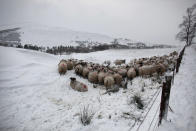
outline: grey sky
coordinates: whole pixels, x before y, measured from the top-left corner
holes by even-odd
[[[0,25],[7,25],[17,23],[30,22],[34,22],[47,25],[59,26],[63,26],[75,30],[91,32],[105,34],[114,37],[126,37],[134,40],[138,40],[146,42],[160,43],[162,44],[179,43],[175,40],[175,36],[178,31],[178,25],[182,22],[182,17],[185,13],[186,8],[194,4],[194,0],[0,0]]]

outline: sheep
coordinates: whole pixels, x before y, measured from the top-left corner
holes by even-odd
[[[65,63],[67,64],[67,68],[68,70],[72,70],[73,68],[73,62],[70,60],[69,60]]]
[[[122,81],[122,79],[123,79],[121,75],[117,73],[116,72],[113,76],[114,78],[115,84],[120,85]]]
[[[156,65],[147,66],[143,66],[138,69],[139,71],[139,76],[150,75],[151,75],[155,73],[161,74],[165,72],[166,71],[166,67],[162,64],[160,63]]]
[[[76,66],[75,69],[75,73],[79,75],[82,75],[83,68],[82,65],[80,65],[80,64]]]
[[[169,68],[169,63],[167,59],[163,61],[165,62],[161,63],[165,66],[166,70]]]
[[[140,60],[136,61],[136,65],[137,64],[141,66],[143,65],[143,59],[138,59]]]
[[[69,79],[71,80],[70,84],[71,88],[75,90],[80,92],[84,92],[88,91],[88,87],[84,84],[80,82],[76,81],[76,78],[72,77]]]
[[[104,65],[109,66],[111,63],[111,61],[109,60],[105,61],[104,60]]]
[[[148,60],[144,60],[143,63],[143,65],[150,65],[150,61]]]
[[[67,65],[65,60],[61,60],[59,64],[58,65],[58,71],[60,75],[65,74],[67,71]]]
[[[93,83],[97,84],[98,82],[98,72],[96,71],[93,71],[89,72],[88,76],[88,80],[92,83]]]
[[[121,69],[119,69],[118,72],[122,77],[126,77],[127,74],[127,70],[123,68]]]
[[[179,53],[175,51],[171,53],[170,52],[170,56],[177,56],[178,54]]]
[[[100,84],[104,84],[104,79],[106,74],[102,71],[98,73],[98,83]]]
[[[78,60],[76,59],[68,59],[68,61],[71,61],[73,65],[73,67],[75,67],[77,63]]]
[[[163,74],[166,70],[165,66],[163,64],[160,64],[156,65],[156,72],[159,74]]]
[[[154,71],[154,66],[143,66],[139,68],[138,67],[139,75],[139,76],[150,75],[151,75],[156,72],[156,68]]]
[[[85,78],[87,78],[89,73],[89,71],[88,67],[84,67],[82,72],[82,76]]]
[[[108,91],[109,88],[110,89],[111,89],[115,82],[113,77],[110,75],[109,75],[105,77],[104,80],[104,85]]]
[[[130,79],[134,79],[132,78],[136,77],[136,72],[134,68],[130,68],[127,73],[127,77]]]
[[[118,65],[125,64],[126,60],[116,60],[114,61],[115,65]]]

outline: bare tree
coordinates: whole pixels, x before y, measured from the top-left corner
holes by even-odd
[[[180,30],[181,29],[179,33],[176,36],[176,38],[180,40],[181,41],[185,41],[187,46],[192,44],[192,42],[195,36],[196,30],[196,14],[195,10],[196,8],[196,4],[195,4],[191,7],[187,8],[186,13],[185,17],[184,15],[183,17],[183,21],[179,26]]]

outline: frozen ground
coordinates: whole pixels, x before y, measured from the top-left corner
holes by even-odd
[[[149,110],[149,104],[152,100],[155,93],[159,89],[160,85],[148,78],[145,79],[141,78],[135,78],[132,85],[128,82],[128,89],[126,90],[121,89],[118,93],[102,95],[105,90],[100,86],[96,88],[86,80],[75,75],[73,71],[69,71],[63,76],[59,76],[57,69],[57,64],[61,58],[77,58],[100,63],[106,60],[113,60],[119,58],[121,58],[129,60],[140,57],[145,57],[155,55],[163,55],[178,49],[179,48],[167,49],[145,50],[112,50],[96,52],[85,54],[75,54],[63,56],[56,56],[44,53],[21,49],[5,47],[0,47],[0,124],[0,131],[8,131],[6,130],[14,131],[33,131],[31,130],[40,131],[59,130],[78,131],[82,130],[89,131],[93,130],[98,131],[108,130],[125,131],[129,130],[140,122],[144,118],[144,114]],[[80,123],[79,118],[80,109],[89,104],[90,109],[94,112],[94,116],[90,125],[84,126]],[[75,77],[79,80],[87,84],[89,91],[84,93],[73,91],[69,85],[71,75]],[[143,110],[139,110],[134,104],[129,104],[128,99],[137,93],[140,93],[142,99],[145,105]],[[141,87],[145,85],[145,91],[141,93]]]
[[[168,121],[163,124],[159,129],[159,131],[196,131],[196,56],[196,45],[192,45],[191,47],[186,48],[184,57],[183,58],[179,73],[176,75],[174,83],[171,90],[170,102],[169,104],[171,107],[173,111],[168,113]]]

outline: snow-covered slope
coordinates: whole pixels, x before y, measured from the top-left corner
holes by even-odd
[[[92,42],[107,43],[109,44],[112,40],[113,42],[113,38],[108,36],[94,33],[90,33],[86,32],[75,31],[62,27],[55,27],[47,26],[36,24],[22,24],[20,25],[11,26],[3,27],[0,29],[7,29],[19,27],[17,28],[20,28],[16,31],[20,34],[20,39],[22,44],[32,44],[40,46],[45,46],[45,47],[49,46],[50,47],[52,46],[65,45],[63,46],[70,45],[74,46],[78,44],[74,41],[85,41]]]
[[[91,33],[71,30],[64,27],[56,27],[48,26],[32,23],[24,23],[22,24],[11,25],[5,26],[0,26],[0,43],[9,43],[7,44],[14,43],[14,44],[21,43],[22,45],[27,44],[31,44],[39,46],[49,47],[63,45],[63,46],[67,46],[71,45],[72,46],[76,46],[82,43],[83,44],[87,46],[89,45],[91,46],[99,44],[110,44],[114,43],[114,39],[118,40],[115,42],[121,45],[127,45],[130,47],[142,47],[146,45],[148,46],[157,45],[157,44],[150,43],[137,41],[129,39],[124,38],[113,38],[109,36],[95,33]]]

